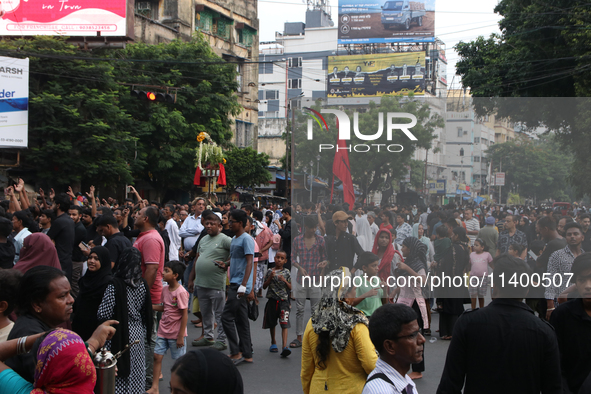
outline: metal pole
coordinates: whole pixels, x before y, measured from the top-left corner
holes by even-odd
[[[502,186],[499,186],[499,204],[502,204]],[[500,167],[499,172],[502,172],[502,158],[500,158]]]

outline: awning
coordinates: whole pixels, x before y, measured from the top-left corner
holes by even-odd
[[[284,176],[277,174],[276,175],[276,179],[283,180],[285,180],[285,176]],[[290,177],[287,179],[291,181],[291,178]]]
[[[456,192],[456,194],[463,194],[470,195],[472,194],[468,191],[457,189]]]

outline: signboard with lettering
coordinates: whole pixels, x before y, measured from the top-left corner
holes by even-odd
[[[501,172],[499,172],[495,174],[495,186],[505,186],[505,173]]]
[[[97,36],[97,32],[102,36],[126,36],[126,13],[127,9],[126,0],[45,0],[41,1],[33,0],[2,0],[0,4],[0,35],[14,35],[18,36],[35,35],[91,36]]]
[[[425,88],[425,52],[409,52],[405,53],[364,55],[334,56],[328,56],[328,67],[331,72],[328,76],[328,90],[327,94],[329,98],[366,97],[380,97],[384,95],[393,94],[408,95],[411,91],[416,95],[423,95]]]
[[[29,58],[21,59],[5,57],[0,57],[0,147],[22,148],[26,148],[28,141],[28,107],[29,85]]]
[[[379,0],[370,2],[357,0],[339,0],[338,19],[338,44],[388,43],[409,42],[434,42],[435,14],[435,0]]]
[[[446,193],[446,182],[445,178],[440,180],[434,181],[430,181],[429,184],[429,193],[432,194],[436,194],[445,195]]]

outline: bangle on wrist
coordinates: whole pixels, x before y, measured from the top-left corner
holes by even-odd
[[[555,310],[555,307],[551,308],[547,308],[547,311],[550,311]]]
[[[26,337],[20,337],[17,342],[17,355],[21,355],[27,353],[26,348],[26,343],[28,336],[24,336]]]

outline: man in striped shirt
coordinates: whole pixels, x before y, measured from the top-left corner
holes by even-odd
[[[470,240],[470,245],[474,247],[474,242],[478,236],[480,229],[480,224],[477,219],[473,217],[473,211],[470,207],[464,210],[464,222],[466,227],[467,235]]]
[[[380,355],[375,368],[369,375],[362,394],[418,394],[415,384],[407,374],[412,364],[422,362],[425,339],[420,332],[416,312],[411,308],[402,304],[386,304],[379,308],[373,313],[369,323],[370,337],[376,349]]]

